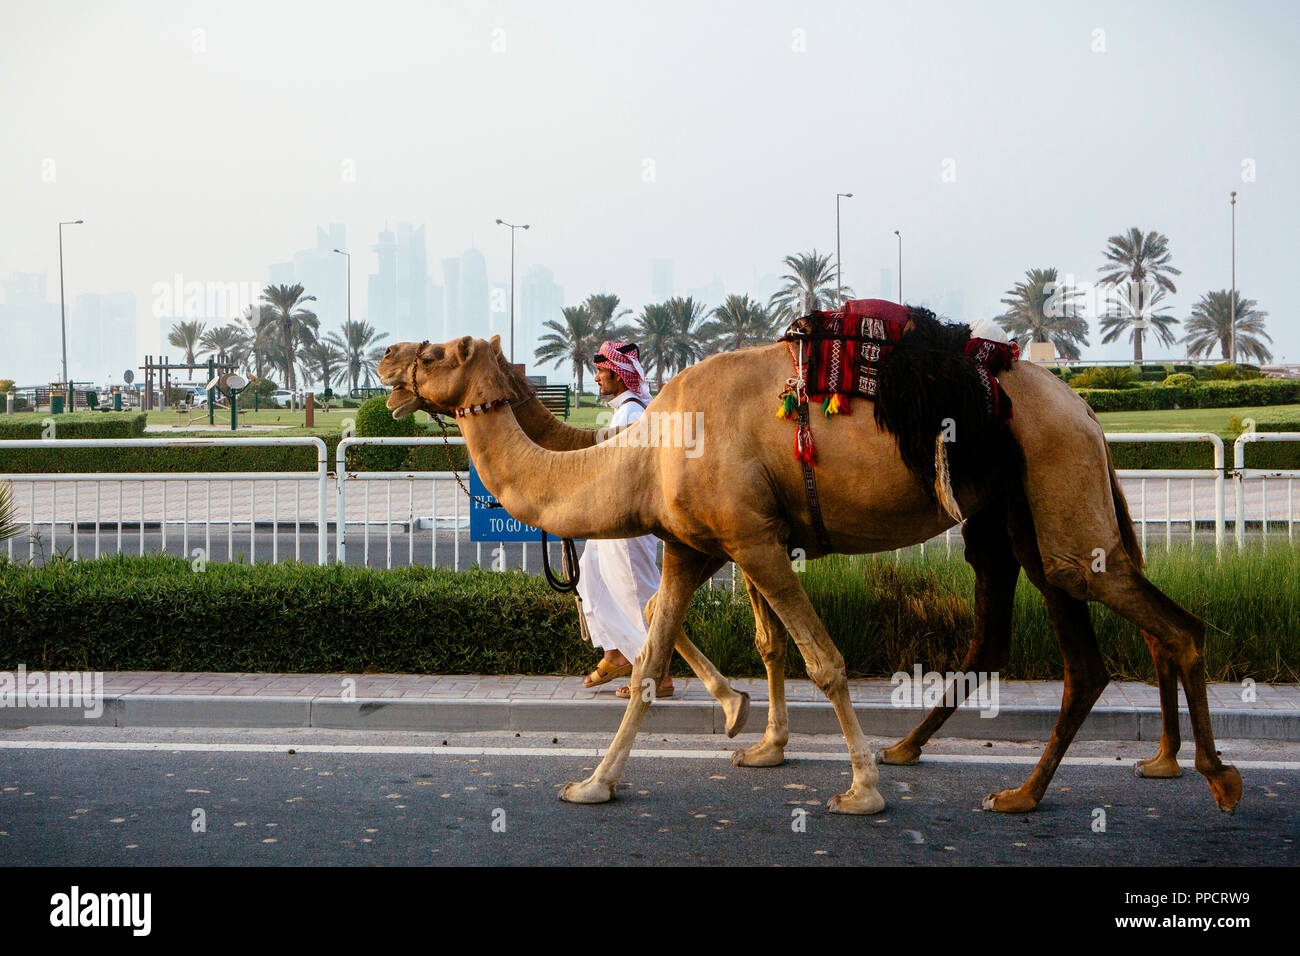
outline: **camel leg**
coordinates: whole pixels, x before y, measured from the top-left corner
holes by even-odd
[[[1178,712],[1178,672],[1174,661],[1164,650],[1159,641],[1149,632],[1142,630],[1142,635],[1148,644],[1155,666],[1158,680],[1162,717],[1162,733],[1158,751],[1154,757],[1137,761],[1134,766],[1135,776],[1151,778],[1173,778],[1181,775],[1181,769],[1176,759],[1181,743]]]
[[[1241,776],[1235,767],[1223,764],[1218,755],[1213,736],[1205,684],[1204,651],[1205,628],[1203,623],[1163,593],[1121,555],[1112,558],[1112,570],[1091,576],[1087,585],[1092,596],[1154,636],[1170,666],[1179,675],[1187,701],[1196,747],[1195,767],[1205,776],[1219,808],[1227,813],[1234,810],[1242,794]],[[1167,730],[1172,721],[1176,732],[1177,710],[1167,701],[1162,681],[1162,703],[1164,726]]]
[[[964,673],[986,674],[1004,667],[1009,651],[1014,600],[1020,565],[1014,554],[1006,527],[1007,515],[1005,505],[992,505],[970,517],[961,530],[966,543],[965,558],[975,571],[974,614],[974,637],[959,669]],[[881,751],[880,762],[887,764],[912,764],[918,761],[923,746],[962,703],[967,685],[964,680],[954,680],[956,687],[946,686],[942,701],[903,740]]]
[[[688,638],[683,628],[679,626],[674,637],[674,647],[721,706],[725,717],[725,729],[728,739],[736,736],[743,728],[748,719],[750,700],[749,693],[735,691],[713,664]],[[701,567],[695,585],[696,590],[707,582],[724,563],[726,559],[710,557]],[[645,610],[645,617],[648,627],[652,625],[657,593],[649,601]],[[664,671],[666,675],[670,656],[665,660]]]
[[[809,675],[831,702],[848,743],[853,775],[851,788],[846,792],[831,798],[827,806],[832,812],[870,814],[884,809],[886,803],[877,788],[878,775],[872,754],[851,702],[843,658],[824,628],[795,573],[783,548],[768,546],[748,549],[733,556],[748,579],[752,581],[792,635],[805,659]]]
[[[784,690],[785,662],[787,643],[787,631],[762,594],[747,575],[745,585],[751,601],[755,618],[755,642],[767,671],[769,695],[767,724],[763,740],[752,747],[737,750],[732,757],[732,765],[750,767],[773,767],[784,763],[784,748],[789,739],[788,712]]]
[[[675,634],[679,633],[699,576],[699,572],[712,558],[680,545],[666,542],[662,578],[647,639],[633,663],[631,685],[633,689],[616,735],[604,757],[588,779],[569,784],[562,789],[560,799],[574,803],[601,803],[614,799],[617,782],[623,771],[640,725],[653,697],[655,681],[651,676],[663,674],[672,648]],[[639,689],[649,686],[649,695],[643,694]]]
[[[1010,512],[1013,547],[1030,580],[1042,593],[1061,649],[1065,667],[1065,687],[1058,721],[1038,763],[1028,780],[1018,788],[987,796],[982,803],[984,809],[1006,812],[1030,812],[1039,804],[1070,743],[1109,681],[1093,630],[1087,604],[1049,581],[1039,553],[1031,514],[1023,504],[1013,506]]]

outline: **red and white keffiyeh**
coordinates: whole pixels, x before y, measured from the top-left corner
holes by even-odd
[[[644,369],[637,356],[639,352],[634,344],[606,340],[601,344],[594,362],[599,365],[606,365],[613,370],[630,392],[648,402],[651,398],[646,382],[647,377]]]

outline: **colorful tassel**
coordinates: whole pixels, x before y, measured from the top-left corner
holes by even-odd
[[[827,395],[823,403],[823,411],[825,416],[829,418],[831,415],[848,413],[848,403],[844,396],[837,392],[834,392]]]
[[[794,420],[797,416],[797,405],[794,393],[788,392],[782,396],[781,405],[777,412],[777,417],[786,420]]]
[[[805,425],[801,424],[797,429],[796,436],[795,455],[796,459],[811,464],[815,462],[815,450],[810,429]]]

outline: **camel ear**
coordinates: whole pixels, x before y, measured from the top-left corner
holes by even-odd
[[[456,348],[458,360],[462,363],[466,362],[472,354],[474,349],[474,339],[470,336],[463,336],[457,343]]]
[[[500,343],[500,335],[498,334],[492,336],[490,343],[494,351],[498,355],[500,355],[502,351]]]

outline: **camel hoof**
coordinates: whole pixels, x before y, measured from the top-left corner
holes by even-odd
[[[1220,770],[1206,774],[1207,781],[1214,795],[1216,803],[1220,810],[1226,813],[1232,813],[1238,804],[1242,795],[1243,786],[1241,777],[1235,766],[1225,765]]]
[[[567,784],[560,793],[560,799],[565,802],[581,804],[596,804],[612,801],[615,796],[616,785],[596,782],[592,777],[586,780]]]
[[[834,796],[828,801],[827,808],[832,813],[866,815],[878,813],[884,809],[887,804],[876,788],[872,787],[859,791],[856,787],[845,793]]]
[[[784,763],[784,747],[764,742],[747,749],[738,749],[732,756],[731,762],[735,767],[775,767]]]
[[[750,707],[750,695],[745,692],[740,692],[734,700],[735,706],[733,711],[727,714],[727,719],[725,727],[726,737],[732,738],[742,731],[748,719]],[[724,706],[724,712],[728,709]]]
[[[1018,790],[1006,790],[999,793],[987,795],[982,802],[982,809],[991,811],[1009,813],[1025,813],[1035,811],[1038,801]]]
[[[901,741],[890,747],[885,748],[880,752],[879,761],[884,764],[895,765],[909,765],[918,763],[921,752],[920,748],[911,745],[907,745],[905,741]]]
[[[1152,758],[1136,761],[1133,768],[1135,776],[1140,778],[1169,779],[1181,776],[1181,769],[1174,757],[1158,755]]]

